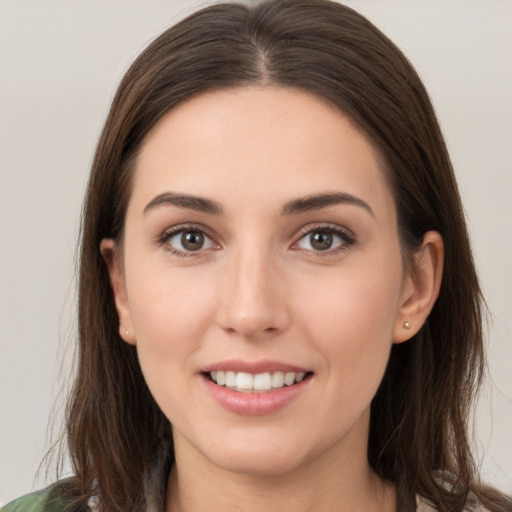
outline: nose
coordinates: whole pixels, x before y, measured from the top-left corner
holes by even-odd
[[[245,339],[255,340],[274,336],[282,332],[288,327],[290,318],[283,277],[277,264],[271,257],[263,252],[247,251],[243,254],[240,254],[227,261],[223,274],[220,278],[221,302],[217,314],[217,321],[221,328],[232,334],[236,334]]]

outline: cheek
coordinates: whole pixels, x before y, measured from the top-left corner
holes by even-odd
[[[197,369],[193,364],[195,353],[200,350],[202,340],[210,324],[214,308],[214,298],[213,287],[206,282],[204,276],[200,279],[191,279],[187,272],[175,272],[168,268],[156,267],[150,268],[146,267],[143,273],[133,272],[128,286],[135,292],[130,295],[130,309],[136,340],[137,353],[143,374],[150,391],[164,413],[171,422],[184,423],[183,410],[188,411],[186,416],[191,415],[194,403],[183,391],[193,388],[194,380]]]
[[[301,315],[312,320],[317,318],[316,331],[324,338],[329,338],[338,333],[342,339],[344,333],[348,336],[347,342],[367,336],[369,340],[376,337],[391,340],[395,316],[397,312],[401,288],[401,269],[391,267],[385,268],[380,265],[373,268],[369,265],[360,265],[339,269],[302,284],[303,291],[299,293],[302,299],[300,306],[302,310]]]
[[[396,268],[366,265],[359,268],[347,268],[335,273],[325,280],[317,280],[309,284],[308,293],[303,295],[304,299],[299,316],[302,320],[301,330],[314,342],[316,347],[323,355],[333,386],[341,385],[354,396],[364,392],[372,396],[380,382],[388,360],[392,342],[394,324],[400,298],[401,268],[395,264]]]
[[[152,366],[155,370],[173,367],[182,367],[187,364],[187,358],[199,345],[205,331],[211,323],[214,314],[215,288],[208,280],[208,276],[197,275],[199,271],[190,269],[177,271],[165,266],[156,265],[152,268],[145,267],[144,272],[133,271],[130,280],[127,284],[130,301],[130,311],[137,342],[137,348],[142,365],[147,367]],[[195,273],[193,277],[188,270]]]

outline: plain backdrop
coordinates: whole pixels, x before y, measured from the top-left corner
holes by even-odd
[[[82,197],[94,148],[115,88],[125,69],[142,48],[165,28],[204,3],[195,1],[127,0],[0,0],[0,399],[0,504],[45,484],[44,470],[40,479],[34,480],[39,463],[49,445],[48,418],[54,404],[54,434],[58,431],[75,339],[74,258]],[[512,493],[512,120],[512,2],[508,0],[354,0],[347,2],[366,15],[401,47],[417,68],[431,94],[447,140],[463,196],[482,283],[493,318],[489,328],[488,352],[492,381],[487,381],[477,412],[475,445],[487,480]]]

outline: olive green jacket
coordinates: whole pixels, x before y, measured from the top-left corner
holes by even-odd
[[[0,512],[63,512],[67,509],[64,504],[63,493],[66,488],[66,480],[56,483],[46,488],[26,495],[15,500],[1,508]],[[82,512],[90,512],[89,506],[82,508]]]
[[[57,512],[62,509],[57,505],[51,508],[48,508],[48,502],[49,494],[47,490],[42,490],[27,495],[15,500],[2,508],[0,512],[41,512],[49,510]]]

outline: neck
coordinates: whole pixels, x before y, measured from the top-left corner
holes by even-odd
[[[366,480],[352,486],[346,481],[335,481],[333,477],[322,480],[310,478],[306,481],[281,477],[270,479],[250,477],[232,479],[219,485],[218,479],[204,480],[198,485],[192,485],[184,480],[174,469],[170,477],[170,484],[167,499],[167,511],[172,512],[197,512],[207,510],[211,512],[267,512],[272,509],[284,512],[350,512],[368,511],[391,512],[396,511],[396,499],[394,487],[389,482],[385,482],[369,470]]]
[[[392,512],[396,510],[396,499],[394,486],[378,477],[369,466],[366,455],[367,437],[363,439],[346,439],[346,449],[331,449],[284,473],[268,475],[241,474],[218,466],[188,445],[179,435],[175,433],[175,445],[176,461],[169,478],[167,496],[167,512],[235,512],[266,512],[273,509],[282,512],[348,512],[367,511]]]

